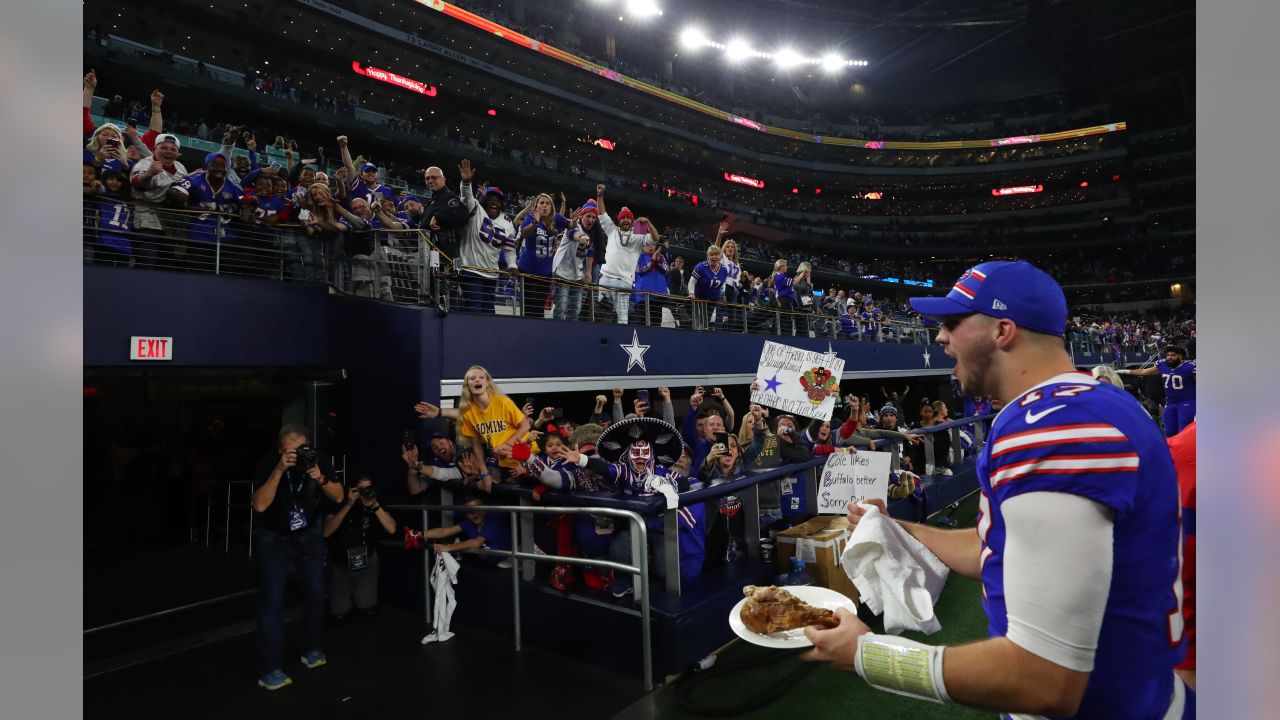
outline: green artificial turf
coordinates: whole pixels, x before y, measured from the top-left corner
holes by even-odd
[[[869,720],[883,718],[922,720],[968,718],[992,719],[998,715],[955,705],[943,706],[875,690],[855,675],[822,665],[787,689],[775,700],[736,717],[752,720],[777,720],[781,718],[801,718],[805,720]],[[687,681],[697,683],[690,696],[695,703],[720,707],[738,704],[777,679],[796,670],[801,663],[795,656],[779,656],[780,651],[760,647],[738,640],[721,652],[716,665],[781,657],[778,661],[709,678],[700,682],[696,674]],[[943,629],[930,637],[910,632],[903,636],[933,644],[953,645],[986,638],[987,620],[981,604],[980,583],[953,574],[949,578],[935,610]],[[976,498],[970,498],[951,515],[961,525],[970,525],[976,511]],[[661,716],[663,720],[677,720],[703,717],[679,708]],[[883,630],[878,617],[870,623],[873,631]]]

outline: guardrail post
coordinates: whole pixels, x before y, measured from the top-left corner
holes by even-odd
[[[645,309],[644,307],[645,315],[645,326],[651,326],[650,304],[651,298],[650,294],[647,291],[644,295]]]
[[[679,552],[679,521],[676,509],[669,509],[664,511],[663,518],[664,527],[662,552],[664,553],[665,577],[666,588],[668,593],[677,596],[681,595],[680,557]]]
[[[803,481],[806,485],[806,512],[812,515],[817,515],[818,483],[820,472],[817,466],[804,470],[804,477]]]
[[[951,428],[949,432],[951,436],[951,462],[952,466],[958,465],[963,460],[963,452],[960,428],[957,426]]]
[[[511,572],[513,599],[513,630],[515,650],[518,654],[522,648],[520,590],[520,564],[512,560]],[[517,513],[512,513],[510,518],[512,534],[515,538],[517,531]],[[526,513],[520,513],[520,519],[533,516]],[[531,561],[526,561],[531,565]]]
[[[936,468],[936,460],[935,449],[933,439],[935,434],[931,433],[923,435],[922,442],[924,445],[924,457],[925,461],[924,474],[932,474],[932,469]]]
[[[759,490],[759,483],[746,489],[746,492],[737,494],[742,501],[742,511],[744,515],[744,526],[747,556],[753,560],[758,560],[759,556],[761,533],[758,490]]]
[[[533,515],[529,513],[520,513],[519,525],[518,546],[522,552],[535,553],[534,528],[534,522]],[[536,562],[528,560],[524,560],[519,563],[513,563],[521,566],[520,573],[525,580],[533,580],[536,574]],[[531,506],[532,502],[525,498],[520,498],[520,506]]]

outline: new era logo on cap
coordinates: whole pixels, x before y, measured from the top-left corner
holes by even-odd
[[[1057,282],[1045,272],[1024,261],[990,261],[971,268],[962,275],[945,297],[920,297],[911,299],[912,308],[924,316],[941,317],[978,313],[997,318],[1011,320],[1021,327],[1037,332],[1061,336],[1065,330],[1067,311],[1065,296]]]

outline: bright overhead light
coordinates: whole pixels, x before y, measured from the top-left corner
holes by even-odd
[[[778,66],[783,69],[787,69],[802,63],[806,60],[793,50],[789,48],[783,48],[775,53],[773,57]]]
[[[663,13],[654,0],[627,0],[625,13],[638,18],[650,17],[656,15],[660,15]]]
[[[845,59],[834,53],[830,53],[822,57],[821,63],[825,70],[832,73],[839,72],[845,63]]]
[[[688,27],[680,34],[680,42],[683,47],[691,50],[700,48],[709,44],[709,41],[700,29],[693,27]]]
[[[740,39],[733,39],[728,42],[725,48],[726,58],[731,62],[739,62],[755,54],[753,50],[748,46],[746,42]]]

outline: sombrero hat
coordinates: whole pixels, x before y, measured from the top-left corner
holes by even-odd
[[[675,464],[679,459],[685,444],[676,427],[658,418],[646,417],[634,417],[610,425],[600,436],[597,442],[597,451],[601,458],[609,462],[620,462],[630,445],[637,440],[644,440],[651,445],[656,464],[669,467]]]

